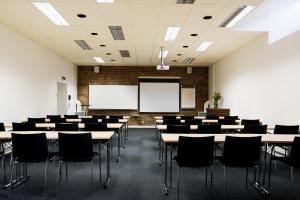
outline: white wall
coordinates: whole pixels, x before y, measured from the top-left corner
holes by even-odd
[[[214,74],[213,81],[215,86],[211,89],[217,92],[221,92],[224,97],[223,107],[227,107],[231,109],[231,114],[240,116],[243,118],[260,118],[265,123],[270,125],[279,124],[300,124],[300,35],[300,31],[290,36],[271,45],[268,44],[267,34],[265,34],[244,47],[216,63],[211,70]]]
[[[68,92],[72,97],[71,106],[70,104],[69,112],[74,112],[75,108],[75,100],[77,97],[77,70],[75,66],[68,61],[57,55],[18,33],[0,24],[0,95],[0,121],[19,121],[29,117],[41,117],[47,114],[53,114],[57,112],[56,104],[57,82],[61,80],[61,76],[65,76],[68,87]]]

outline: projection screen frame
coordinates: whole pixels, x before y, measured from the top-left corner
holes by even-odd
[[[138,85],[138,112],[142,114],[149,114],[153,113],[158,114],[179,114],[181,111],[181,77],[138,77],[139,80]],[[178,112],[141,112],[140,109],[140,84],[141,82],[145,82],[160,83],[178,83],[179,85],[179,102],[178,107],[179,105]]]

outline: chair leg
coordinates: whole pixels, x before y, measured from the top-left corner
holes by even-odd
[[[268,179],[270,180],[268,180],[269,184],[268,182],[269,189],[271,186],[271,179],[272,165],[272,156],[274,148],[274,146],[272,146],[271,151],[270,157],[269,170],[269,175]]]
[[[48,161],[45,162],[44,175],[44,186],[46,189],[47,185],[47,173]]]
[[[212,165],[210,169],[211,169],[211,181],[210,179],[211,183],[211,190],[215,189],[214,188],[214,168]]]
[[[224,177],[224,198],[227,199],[227,194],[226,181],[226,166],[223,167]]]
[[[178,167],[178,174],[177,181],[178,179],[177,186],[177,200],[179,200],[179,196],[180,186],[180,167]]]
[[[91,172],[90,181],[92,184],[93,180],[93,158],[91,161]]]
[[[10,191],[12,188],[12,183],[13,175],[15,164],[14,160],[11,165],[10,179]]]
[[[66,182],[68,182],[68,163],[66,161],[65,164],[66,175],[65,179],[66,177]]]
[[[57,178],[57,183],[61,182],[61,172],[62,174],[61,165],[62,161],[59,161],[58,173]]]
[[[207,189],[208,188],[207,185],[207,175],[208,177],[207,170],[207,166],[205,170],[206,171],[205,178],[205,188]]]
[[[248,167],[246,167],[246,188],[248,188]]]
[[[294,180],[293,171],[293,167],[291,165],[290,169],[291,183],[294,184]]]

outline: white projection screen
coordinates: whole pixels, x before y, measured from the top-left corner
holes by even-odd
[[[158,78],[139,78],[139,112],[144,113],[178,113],[180,110],[180,78],[175,78],[171,79],[171,78],[166,79]]]
[[[195,88],[181,88],[181,108],[184,109],[195,109],[196,105],[196,99],[195,95],[196,91]]]
[[[89,85],[89,101],[90,109],[123,110],[137,110],[138,108],[138,86],[136,85]]]

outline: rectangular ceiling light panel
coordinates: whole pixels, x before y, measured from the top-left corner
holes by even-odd
[[[165,41],[172,41],[176,40],[176,38],[179,33],[181,29],[181,27],[168,27],[168,28],[165,35]]]
[[[198,52],[203,52],[204,51],[212,45],[212,42],[208,41],[204,41],[206,42],[202,42],[196,50]]]
[[[112,35],[114,40],[125,40],[124,34],[122,28],[122,26],[109,26],[109,29]]]
[[[55,24],[59,26],[69,26],[69,24],[62,16],[50,3],[40,2],[33,2],[33,5],[38,9],[46,16]]]
[[[238,8],[219,26],[222,27],[228,27],[228,28],[232,27],[242,19],[248,14],[256,7],[254,6],[247,6],[245,5]]]

